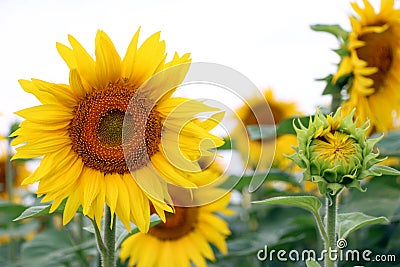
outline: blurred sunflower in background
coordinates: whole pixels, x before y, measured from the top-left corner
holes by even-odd
[[[24,184],[39,182],[37,193],[39,197],[43,196],[42,202],[53,201],[50,212],[54,212],[65,199],[66,201],[62,223],[67,224],[73,217],[79,207],[83,206],[83,214],[96,221],[99,228],[105,203],[110,207],[112,218],[115,213],[129,231],[131,220],[143,233],[149,230],[150,205],[160,217],[165,219],[164,211],[172,212],[171,201],[167,188],[167,182],[184,187],[197,187],[185,176],[185,170],[200,171],[200,167],[197,162],[189,160],[207,153],[208,149],[223,145],[223,140],[209,133],[209,125],[194,122],[197,114],[204,112],[215,112],[217,109],[194,100],[170,97],[174,90],[183,81],[191,61],[188,53],[180,57],[176,52],[171,61],[166,62],[165,42],[161,40],[159,32],[152,35],[138,48],[139,28],[128,47],[125,57],[121,59],[109,37],[102,31],[98,31],[95,40],[95,61],[74,37],[68,36],[71,48],[57,42],[57,48],[70,70],[69,85],[51,83],[36,79],[20,81],[22,88],[37,97],[41,104],[15,113],[25,119],[13,134],[15,138],[11,145],[20,145],[13,159],[43,157],[39,166],[34,173],[23,181]],[[205,138],[212,140],[212,147],[200,143]]]
[[[22,201],[19,192],[22,190],[26,190],[26,186],[21,185],[22,181],[31,174],[31,173],[26,166],[26,162],[21,160],[14,161],[12,162],[8,162],[9,158],[7,154],[7,149],[3,146],[0,150],[0,200],[5,201],[10,201],[18,203]],[[12,173],[13,179],[12,185],[14,193],[13,194],[13,199],[9,199],[10,197],[8,192],[7,177],[9,171],[13,172]]]
[[[0,202],[17,203],[22,204],[25,196],[29,191],[27,187],[20,184],[22,181],[32,173],[29,170],[26,165],[26,161],[20,160],[15,161],[11,162],[9,160],[8,142],[3,136],[0,141],[1,145],[0,150]],[[31,227],[33,230],[29,232],[20,234],[17,230],[13,237],[14,240],[22,239],[28,241],[32,239],[36,234],[37,231],[35,227]],[[3,230],[0,236],[0,245],[1,245],[11,242],[11,233]],[[7,183],[12,177],[12,188],[9,187]],[[6,224],[4,225],[0,225],[0,228],[6,229],[10,226]],[[20,226],[16,222],[13,227]],[[1,211],[0,214],[1,216],[6,215],[1,213],[5,211]],[[9,192],[9,189],[11,189],[12,193]],[[23,220],[20,225],[24,224]]]
[[[283,155],[293,153],[291,146],[297,145],[297,139],[295,135],[290,135],[290,134],[278,136],[276,140],[276,151],[274,146],[274,142],[255,140],[251,140],[248,131],[242,127],[237,127],[233,132],[234,144],[243,157],[244,162],[248,161],[248,168],[254,168],[260,163],[261,170],[266,170],[272,161],[272,166],[284,170],[290,170],[295,166],[291,161]],[[263,95],[266,100],[261,102],[255,99],[249,99],[246,105],[244,105],[238,109],[236,113],[244,125],[244,126],[265,124],[263,125],[277,125],[285,119],[302,114],[298,109],[294,102],[290,102],[280,101],[275,98],[271,89],[264,91]],[[273,116],[273,120],[269,120],[266,115],[264,121],[257,121],[257,120],[252,110],[256,111],[258,106],[265,105],[267,104],[264,102],[267,101]],[[262,148],[270,153],[263,153],[263,158],[260,158]],[[272,152],[275,150],[275,157]],[[244,140],[249,140],[249,142],[244,142]],[[246,158],[247,154],[250,158]]]
[[[207,265],[207,259],[213,261],[216,259],[210,243],[214,246],[223,254],[227,254],[227,246],[225,240],[230,233],[228,225],[218,214],[231,215],[234,213],[226,207],[230,200],[231,193],[225,190],[216,187],[227,178],[221,177],[221,170],[218,163],[213,163],[205,165],[203,173],[195,174],[190,175],[190,180],[195,182],[199,186],[207,186],[194,192],[192,196],[188,191],[173,195],[182,198],[186,198],[186,203],[195,205],[181,206],[175,206],[175,213],[167,213],[167,218],[165,223],[161,223],[151,228],[148,233],[140,233],[130,236],[122,243],[120,257],[124,263],[129,257],[128,266],[158,267],[167,266],[174,267],[190,267],[192,262],[195,266],[201,267]],[[196,203],[202,203],[197,207]],[[181,198],[178,202],[182,202]]]
[[[351,4],[358,16],[351,16],[350,20],[352,28],[347,42],[348,55],[342,58],[337,72],[333,78],[334,83],[343,76],[351,74],[352,78],[348,88],[349,98],[342,104],[344,116],[349,114],[353,108],[356,108],[355,118],[360,126],[369,119],[371,126],[369,132],[380,132],[390,130],[395,128],[394,122],[399,118],[400,106],[400,80],[398,76],[400,72],[400,10],[395,8],[393,0],[381,0],[380,12],[376,12],[370,2],[363,0],[364,6],[363,8],[356,3]]]

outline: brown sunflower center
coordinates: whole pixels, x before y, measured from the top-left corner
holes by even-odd
[[[161,141],[161,133],[162,125],[160,116],[153,108],[152,102],[137,93],[135,88],[120,81],[115,83],[111,83],[102,90],[94,90],[76,106],[74,118],[70,122],[69,135],[72,142],[72,148],[79,156],[82,160],[85,166],[98,170],[105,173],[118,173],[123,174],[133,170],[140,169],[148,163],[151,156],[158,152],[158,146]],[[123,126],[126,133],[123,138]],[[127,159],[124,155],[128,155]]]
[[[280,108],[276,107],[270,105],[272,115],[269,113],[265,113],[265,104],[254,105],[256,106],[252,107],[252,109],[249,109],[247,114],[243,120],[243,122],[245,126],[256,125],[272,125],[277,124],[284,119],[283,112]],[[260,142],[264,141],[269,141],[266,139],[259,139],[251,141],[256,142],[262,143]],[[256,114],[262,114],[257,116],[257,119],[255,115]]]
[[[393,61],[393,33],[388,30],[382,33],[369,33],[362,35],[359,39],[364,42],[365,42],[365,46],[361,47],[356,50],[359,58],[367,62],[367,67],[376,67],[378,71],[368,76],[370,78],[374,81],[373,87],[378,91],[384,84],[385,79],[391,68]]]
[[[187,235],[192,231],[193,231],[197,223],[198,219],[199,212],[197,207],[175,207],[175,213],[166,213],[166,223],[161,223],[149,229],[149,234],[150,234],[162,240],[175,240]]]

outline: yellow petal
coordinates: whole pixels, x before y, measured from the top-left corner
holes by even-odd
[[[107,174],[104,179],[106,191],[106,199],[105,199],[107,204],[110,208],[112,219],[111,224],[113,224],[113,220],[116,207],[118,198],[118,186],[115,184],[114,179],[120,179],[120,175],[115,175]]]
[[[63,123],[72,120],[73,116],[72,112],[58,105],[52,105],[48,104],[46,105],[36,106],[28,108],[15,112],[15,114],[33,122],[46,124],[49,123]]]
[[[142,191],[137,185],[133,178],[130,174],[123,175],[123,180],[128,191],[130,198],[131,213],[135,220],[135,223],[141,232],[147,233],[149,229],[150,219],[150,207],[148,199]]]
[[[65,106],[71,108],[78,104],[77,103],[78,98],[74,95],[73,91],[71,90],[69,86],[61,84],[56,84],[50,83],[36,79],[32,79],[33,84],[41,91],[53,95],[55,99],[58,102],[55,104],[61,104]]]
[[[63,225],[65,225],[73,218],[82,202],[83,202],[83,197],[82,199],[83,193],[82,186],[78,186],[69,197],[67,201],[64,209],[63,218]]]
[[[81,99],[85,97],[87,93],[88,93],[91,91],[88,87],[84,85],[79,73],[77,70],[78,69],[72,69],[70,72],[69,79],[70,85],[72,89],[78,96]]]
[[[127,80],[132,80],[134,76],[134,64],[136,56],[137,51],[137,47],[140,30],[140,28],[139,28],[133,37],[129,45],[126,53],[122,63],[122,77],[129,79]]]
[[[93,169],[87,168],[85,168],[83,173],[82,173],[81,177],[83,184],[84,195],[83,200],[83,214],[86,215],[88,214],[94,200],[96,198],[100,191],[100,184],[103,174],[99,171]]]
[[[101,226],[101,218],[103,217],[105,200],[105,187],[104,176],[102,173],[101,178],[98,179],[99,183],[99,192],[97,196],[93,202],[92,208],[94,211],[94,218],[97,225],[100,230]],[[111,223],[110,228],[112,228],[113,224],[113,223]],[[112,222],[113,222],[113,216],[112,218]]]
[[[96,37],[96,47],[95,51],[96,57],[96,74],[99,85],[102,88],[106,86],[110,83],[116,82],[121,76],[121,60],[112,42],[105,32],[98,30]]]
[[[175,170],[175,168],[167,162],[161,153],[157,153],[151,157],[151,161],[156,169],[162,177],[163,177],[170,183],[184,187],[194,188],[198,187],[194,183],[190,181]]]
[[[52,103],[56,102],[54,96],[45,92],[41,92],[32,81],[24,80],[19,80],[20,85],[23,89],[24,91],[32,94],[43,104],[52,104]]]
[[[57,42],[56,45],[56,47],[60,55],[67,64],[70,70],[75,69],[77,68],[77,64],[75,59],[73,50],[70,48],[62,44]]]
[[[133,78],[131,76],[130,82],[134,84],[141,85],[149,78],[153,75],[158,66],[165,56],[165,42],[160,40],[160,32],[157,32],[148,38],[141,46],[138,50],[136,54],[133,68],[135,73]]]
[[[79,73],[91,87],[100,89],[97,82],[95,68],[95,63],[93,59],[82,46],[73,36],[69,35],[68,39],[72,47],[75,59],[76,59],[77,67]]]
[[[12,157],[12,160],[24,158],[33,158],[41,156],[50,153],[58,151],[62,149],[70,144],[70,140],[68,137],[60,138],[49,137],[45,137],[34,143],[29,143],[23,146],[16,148],[17,153]]]
[[[118,199],[116,209],[116,213],[119,218],[129,232],[131,231],[130,222],[130,201],[128,191],[124,182],[121,176],[117,177],[113,176],[115,177],[114,182],[115,184],[118,188]]]

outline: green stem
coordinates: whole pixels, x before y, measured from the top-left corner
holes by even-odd
[[[336,234],[337,211],[337,205],[338,197],[337,199],[338,194],[331,196],[331,201],[328,197],[326,200],[326,217],[327,215],[326,224],[326,230],[328,237],[325,241],[325,249],[327,252],[325,259],[325,267],[337,267],[337,260],[334,259],[337,257]]]
[[[115,250],[115,233],[116,229],[115,224],[115,214],[113,219],[111,216],[110,208],[106,205],[105,209],[105,213],[103,239],[98,227],[95,221],[91,220],[95,230],[95,233],[98,249],[101,255],[101,259],[102,267],[116,267]],[[113,224],[110,222],[113,221]]]
[[[105,213],[104,234],[104,244],[107,250],[107,257],[103,258],[103,267],[114,267],[116,266],[115,253],[115,241],[116,227],[110,222],[115,222],[115,215],[114,213],[114,218],[112,218],[111,212],[109,207],[106,204]]]

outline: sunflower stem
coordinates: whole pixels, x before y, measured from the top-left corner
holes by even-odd
[[[96,241],[98,249],[101,255],[101,257],[102,259],[104,254],[105,256],[106,252],[106,247],[104,245],[100,231],[95,221],[93,220],[90,221],[92,222],[95,232]]]
[[[325,262],[325,267],[337,267],[337,258],[336,235],[337,212],[338,205],[337,203],[339,199],[337,198],[338,194],[331,196],[332,199],[326,198],[326,230],[328,237],[325,241],[325,249],[326,253]]]
[[[115,214],[111,216],[111,211],[109,207],[106,204],[105,211],[104,232],[104,245],[106,249],[106,255],[103,255],[103,267],[115,267],[116,265],[115,254],[115,242],[116,228],[114,224],[115,220]],[[113,216],[114,218],[111,217]]]

